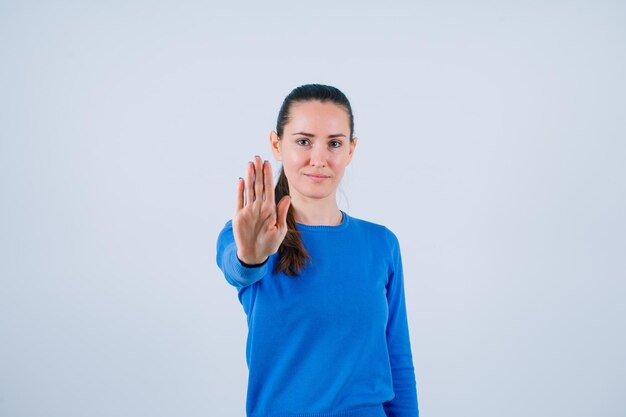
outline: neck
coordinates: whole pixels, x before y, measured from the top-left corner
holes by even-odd
[[[334,198],[330,199],[314,200],[301,201],[300,199],[292,197],[291,208],[293,210],[295,222],[306,225],[323,225],[332,226],[341,224],[342,218],[342,214],[335,201]]]

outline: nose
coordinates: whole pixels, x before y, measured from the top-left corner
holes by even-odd
[[[327,159],[326,150],[322,143],[317,143],[312,149],[310,156],[310,166],[325,167],[327,163]]]

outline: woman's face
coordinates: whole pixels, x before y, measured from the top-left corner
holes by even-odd
[[[358,139],[350,140],[350,129],[348,112],[343,108],[331,102],[307,101],[293,103],[289,111],[289,122],[284,126],[282,138],[278,138],[276,132],[271,132],[270,141],[273,153],[276,159],[282,161],[283,169],[288,180],[291,197],[295,197],[316,199],[335,198],[335,191],[343,176],[345,168],[350,162]]]

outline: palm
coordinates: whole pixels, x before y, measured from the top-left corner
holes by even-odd
[[[238,256],[243,262],[255,264],[263,262],[266,258],[276,252],[284,239],[287,232],[286,216],[290,201],[286,196],[276,206],[273,185],[271,163],[262,163],[260,158],[255,158],[254,162],[248,164],[247,179],[245,183],[240,180],[238,184],[236,209],[233,218],[233,230]]]

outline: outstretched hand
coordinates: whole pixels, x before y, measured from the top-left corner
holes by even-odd
[[[237,257],[246,264],[261,264],[271,255],[277,252],[287,233],[287,212],[291,201],[289,196],[284,196],[276,205],[274,190],[271,164],[267,161],[263,162],[259,156],[255,156],[254,161],[248,163],[246,181],[240,178],[237,185],[237,200],[235,213],[232,221],[234,237],[237,249]]]

